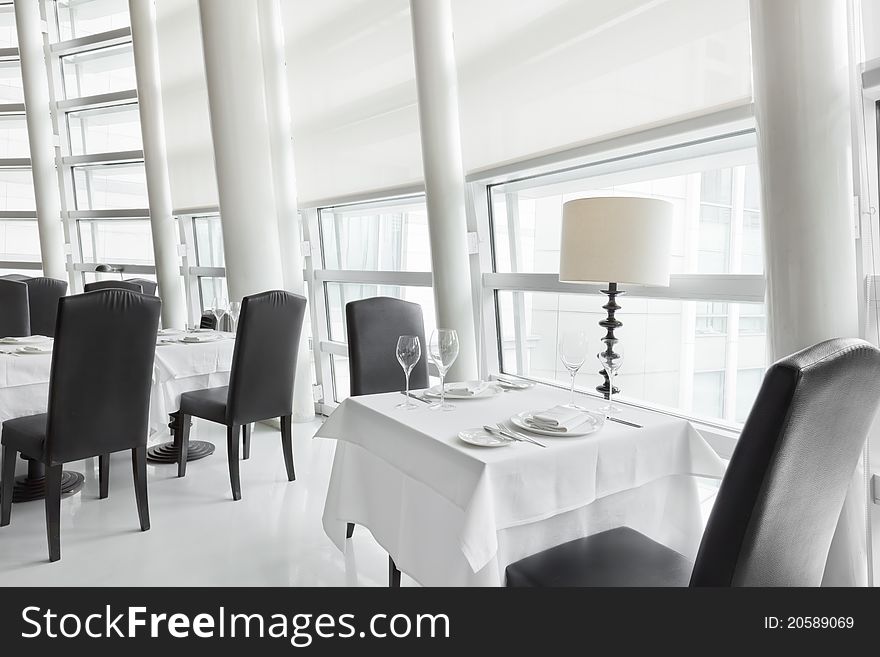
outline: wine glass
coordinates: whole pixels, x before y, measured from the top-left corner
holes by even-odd
[[[421,345],[418,336],[403,335],[398,338],[396,353],[397,359],[404,371],[406,380],[406,400],[396,406],[400,408],[412,409],[418,406],[410,399],[410,375],[412,370],[419,361],[421,357]]]
[[[440,378],[440,391],[441,397],[439,402],[432,404],[429,408],[433,410],[441,410],[446,411],[454,409],[454,406],[445,402],[445,387],[444,380],[447,372],[457,358],[459,351],[459,343],[457,332],[452,329],[437,328],[432,334],[429,344],[429,357],[438,369]]]
[[[574,392],[576,375],[585,362],[588,349],[588,345],[587,336],[583,330],[564,332],[560,338],[558,346],[559,355],[562,362],[568,371],[571,378],[570,391],[570,398],[569,402],[566,406],[570,408],[581,408],[574,402]]]
[[[212,313],[216,319],[215,330],[221,330],[221,321],[227,310],[228,306],[228,300],[223,297],[215,297],[212,306]]]
[[[231,328],[233,333],[235,333],[237,328],[237,323],[240,315],[241,309],[241,301],[234,301],[229,303],[229,314],[231,318],[232,322]]]
[[[609,417],[622,410],[618,407],[613,405],[612,400],[614,389],[615,378],[622,363],[623,355],[623,345],[616,339],[603,339],[600,345],[600,350],[596,355],[601,366],[608,377],[609,384],[608,403],[600,409]]]

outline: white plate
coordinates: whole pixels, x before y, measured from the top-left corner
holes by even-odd
[[[459,432],[458,437],[464,442],[475,446],[484,447],[499,447],[513,444],[515,441],[507,439],[502,436],[491,434],[482,429],[476,428]]]
[[[524,381],[520,382],[511,380],[500,379],[496,379],[492,381],[503,389],[510,390],[525,390],[534,387],[535,383]]]
[[[489,398],[499,394],[499,390],[492,381],[487,387],[478,394],[467,394],[457,393],[449,390],[449,386],[458,384],[446,384],[447,388],[445,395],[446,399],[458,400],[477,399]],[[424,391],[424,396],[436,399],[440,399],[440,386],[436,385]],[[480,382],[473,381],[465,383],[470,386],[476,386]]]
[[[519,428],[531,433],[547,436],[558,437],[575,437],[588,435],[601,429],[604,424],[604,418],[601,414],[584,411],[588,418],[584,423],[572,431],[564,432],[557,432],[539,429],[525,423],[526,418],[532,416],[532,412],[522,412],[511,417],[510,421]]]
[[[189,334],[178,339],[179,342],[188,344],[205,343],[220,340],[223,336],[213,331],[211,334]]]

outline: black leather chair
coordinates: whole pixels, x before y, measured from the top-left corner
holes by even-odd
[[[50,561],[60,560],[60,513],[62,464],[69,462],[99,456],[100,498],[107,498],[108,492],[110,453],[131,449],[137,507],[142,532],[150,527],[146,483],[146,445],[149,427],[150,390],[161,302],[156,298],[125,290],[107,290],[98,292],[62,298],[59,303],[58,322],[51,367],[48,413],[7,420],[2,426],[3,468],[0,496],[0,527],[10,523],[16,457],[18,453],[46,465],[46,514]]]
[[[406,385],[405,375],[396,358],[397,340],[402,335],[413,335],[418,337],[421,343],[422,356],[410,374],[410,388],[417,389],[428,387],[427,351],[422,308],[417,304],[389,297],[374,297],[346,303],[346,323],[349,354],[350,382],[350,392],[352,396],[403,391]],[[391,586],[399,586],[400,572],[389,557],[389,578]],[[355,527],[354,523],[347,523],[346,537],[351,538]]]
[[[29,312],[30,318],[30,331],[32,335],[45,335],[50,337],[54,336],[59,300],[66,295],[68,286],[67,281],[43,277],[25,279],[23,282],[28,286]]]
[[[200,328],[204,329],[208,329],[215,330],[217,326],[217,320],[213,313],[209,312],[203,312],[200,318]]]
[[[741,434],[717,496],[695,562],[629,528],[622,527],[560,545],[507,566],[507,586],[749,586],[820,586],[827,556],[851,477],[880,402],[880,350],[858,339],[837,339],[823,342],[778,361],[769,370]]]
[[[12,280],[0,280],[0,337],[17,337],[30,335],[30,324],[28,304],[28,287],[24,282]]]
[[[143,293],[152,296],[156,295],[158,284],[154,281],[147,279],[135,278],[125,280],[124,282],[133,283],[141,286]]]
[[[179,413],[180,441],[178,476],[185,474],[191,416],[225,425],[227,429],[227,446],[231,486],[234,501],[241,498],[239,459],[239,432],[243,437],[245,451],[249,453],[250,423],[280,417],[283,451],[288,479],[293,482],[295,478],[292,444],[292,410],[294,378],[306,304],[305,297],[282,291],[270,291],[243,298],[234,351],[229,385],[184,393],[181,398]]]
[[[121,289],[128,290],[140,293],[144,293],[143,286],[134,282],[118,280],[104,280],[87,283],[84,286],[84,291],[85,293],[109,289]]]
[[[0,280],[20,281],[24,281],[32,277],[20,274],[15,273],[11,274],[0,276]]]

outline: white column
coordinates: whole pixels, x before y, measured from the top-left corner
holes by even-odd
[[[214,149],[229,296],[237,300],[247,295],[284,287],[273,179],[272,152],[268,125],[257,0],[199,0],[212,137]]]
[[[36,208],[43,271],[45,276],[67,281],[64,245],[64,236],[60,202],[59,181],[55,168],[54,128],[50,112],[49,86],[45,57],[42,22],[38,2],[31,0],[15,0],[14,8],[19,47],[22,79]]]
[[[423,162],[433,271],[433,288],[438,326],[457,330],[460,342],[460,354],[449,375],[449,381],[469,379],[478,377],[474,313],[470,292],[471,287],[465,203],[465,185],[462,159],[457,77],[453,39],[452,11],[449,0],[410,0]]]
[[[181,279],[178,249],[178,233],[173,213],[168,167],[159,62],[155,0],[129,0],[129,6],[137,84],[139,112],[143,145],[152,237],[159,294],[162,299],[162,322],[164,327],[185,328],[187,321],[186,307]]]
[[[772,359],[778,358],[828,338],[859,335],[853,217],[847,25],[847,3],[836,0],[752,0],[750,17],[759,162],[762,180],[762,207],[766,260],[768,316]],[[851,488],[828,559],[825,582],[842,585],[866,582],[864,490]]]
[[[297,196],[292,131],[291,110],[281,12],[279,0],[258,0],[268,122],[274,178],[275,201],[284,289],[303,296],[304,292],[302,245],[297,209]],[[294,421],[307,421],[314,418],[310,357],[306,336],[304,331],[298,355],[294,395]]]

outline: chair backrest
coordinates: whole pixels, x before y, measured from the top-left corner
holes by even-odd
[[[88,283],[84,285],[84,291],[85,293],[109,289],[121,289],[128,290],[140,293],[144,292],[143,286],[136,282],[117,280],[102,280]]]
[[[30,323],[30,331],[32,335],[39,335],[54,336],[59,300],[66,295],[68,286],[67,281],[44,277],[28,278],[23,281],[28,287],[28,292]]]
[[[12,280],[0,280],[0,337],[17,337],[30,335],[30,324],[28,302],[28,287],[24,282]]]
[[[205,329],[216,329],[217,325],[217,320],[215,316],[210,311],[202,313],[200,320],[200,328]]]
[[[827,555],[850,482],[880,400],[880,350],[859,339],[835,339],[821,343],[780,360],[769,368],[731,459],[703,537],[691,579],[691,586],[819,586],[822,579]]]
[[[32,277],[21,274],[14,273],[0,276],[0,280],[19,281],[24,281]]]
[[[157,282],[148,279],[136,278],[126,279],[126,282],[140,285],[144,294],[152,296],[156,295],[158,286]]]
[[[145,445],[148,436],[151,383],[161,303],[158,298],[127,290],[112,289],[61,298],[51,369],[47,429],[47,453],[51,463],[61,463]]]
[[[405,390],[405,375],[396,357],[397,342],[400,335],[413,335],[418,337],[421,343],[421,357],[409,376],[411,390],[428,387],[427,350],[422,310],[418,304],[387,297],[374,297],[346,303],[346,317],[350,375],[350,391],[353,396]]]
[[[245,297],[242,302],[231,369],[227,406],[227,424],[242,424],[291,414],[295,372],[306,304],[304,297],[283,291],[270,291]]]

